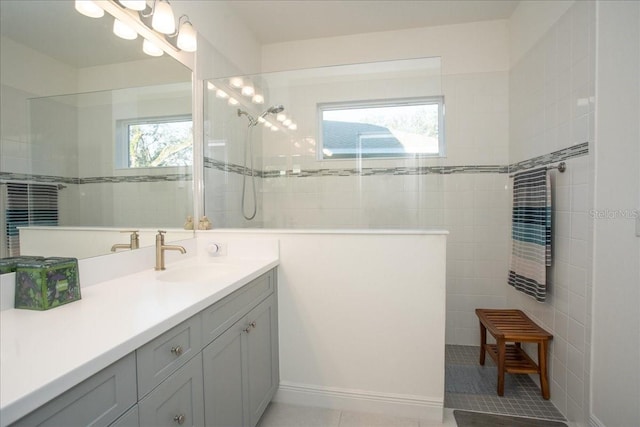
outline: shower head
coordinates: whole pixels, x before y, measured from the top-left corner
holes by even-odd
[[[263,118],[269,114],[277,114],[283,111],[284,111],[284,106],[279,104],[278,105],[274,105],[270,107],[259,116]]]

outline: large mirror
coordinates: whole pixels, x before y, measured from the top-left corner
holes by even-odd
[[[168,241],[193,236],[182,227],[193,208],[192,147],[192,71],[170,56],[152,57],[142,53],[142,40],[124,40],[112,34],[114,19],[107,14],[97,20],[78,14],[72,0],[42,1],[1,0],[0,4],[1,34],[1,135],[0,149],[1,257],[18,255],[73,256],[80,258],[109,253],[130,242],[130,230],[139,230],[139,246],[151,245],[157,228],[168,229]]]

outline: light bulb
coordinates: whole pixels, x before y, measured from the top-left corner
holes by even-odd
[[[263,125],[266,121],[267,120],[263,118],[265,117],[259,116],[258,118],[258,122],[261,123],[263,123]]]
[[[264,104],[264,99],[263,95],[256,93],[252,98],[252,102],[256,104]]]
[[[282,122],[283,126],[287,126],[288,127],[292,122],[292,120],[288,118]]]
[[[223,99],[226,99],[229,95],[227,93],[220,89],[219,88],[216,92],[216,97]]]
[[[155,57],[161,56],[163,55],[164,51],[153,43],[146,39],[144,39],[143,44],[143,52],[151,56],[157,56]]]
[[[264,124],[265,127],[270,128],[273,126],[271,123],[265,120],[263,124]]]
[[[208,90],[212,90],[210,91],[216,90],[216,86],[212,83],[211,82],[207,82],[207,86]]]
[[[132,10],[141,11],[145,10],[146,6],[146,0],[119,0],[119,3],[123,6],[127,8]]]
[[[194,27],[189,21],[185,21],[180,27],[177,39],[177,46],[182,50],[188,52],[195,52],[197,49],[197,33]]]
[[[128,40],[133,40],[137,38],[138,34],[136,31],[118,19],[114,19],[113,29],[113,33],[119,37]]]
[[[165,1],[161,0],[156,0],[154,9],[152,17],[152,28],[157,31],[164,34],[171,34],[175,33],[175,20],[172,8],[171,8],[170,4]]]
[[[272,126],[271,129],[271,131],[275,131],[274,132],[279,130],[280,129],[276,126]]]
[[[253,96],[255,92],[255,91],[254,87],[250,84],[246,84],[248,85],[243,86],[241,91],[242,95],[247,96]]]
[[[282,113],[278,113],[276,116],[277,121],[284,122],[282,121],[286,120],[286,114]]]
[[[231,97],[230,97],[228,101],[228,105],[238,105],[239,103],[235,98]]]
[[[243,86],[244,82],[242,78],[240,77],[232,77],[230,80],[230,85],[235,88],[240,88]]]
[[[297,130],[297,125],[296,123],[292,123],[288,126],[290,130]]]
[[[95,18],[101,18],[104,14],[104,10],[95,2],[91,0],[75,0],[75,9],[80,13],[88,17]]]

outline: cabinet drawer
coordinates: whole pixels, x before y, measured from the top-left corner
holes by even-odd
[[[275,270],[271,270],[236,291],[203,311],[203,343],[205,345],[211,342],[251,310],[256,305],[274,291],[275,275]]]
[[[22,426],[45,426],[56,427],[63,426],[67,427],[80,426],[107,426],[136,403],[135,358],[133,352],[49,402],[12,425],[13,427]]]
[[[202,362],[201,354],[198,354],[175,372],[171,375],[139,403],[139,418],[141,426],[156,427],[167,426],[200,427],[204,426],[203,391]]]
[[[143,397],[202,349],[202,331],[201,318],[198,314],[161,335],[138,349],[136,353],[138,388],[138,398]]]

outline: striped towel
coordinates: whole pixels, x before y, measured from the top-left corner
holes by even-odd
[[[518,290],[534,298],[540,302],[545,302],[547,285],[546,274],[546,267],[551,266],[551,189],[547,168],[545,167],[519,173],[514,177],[513,192],[512,233],[512,254],[508,282]]]

